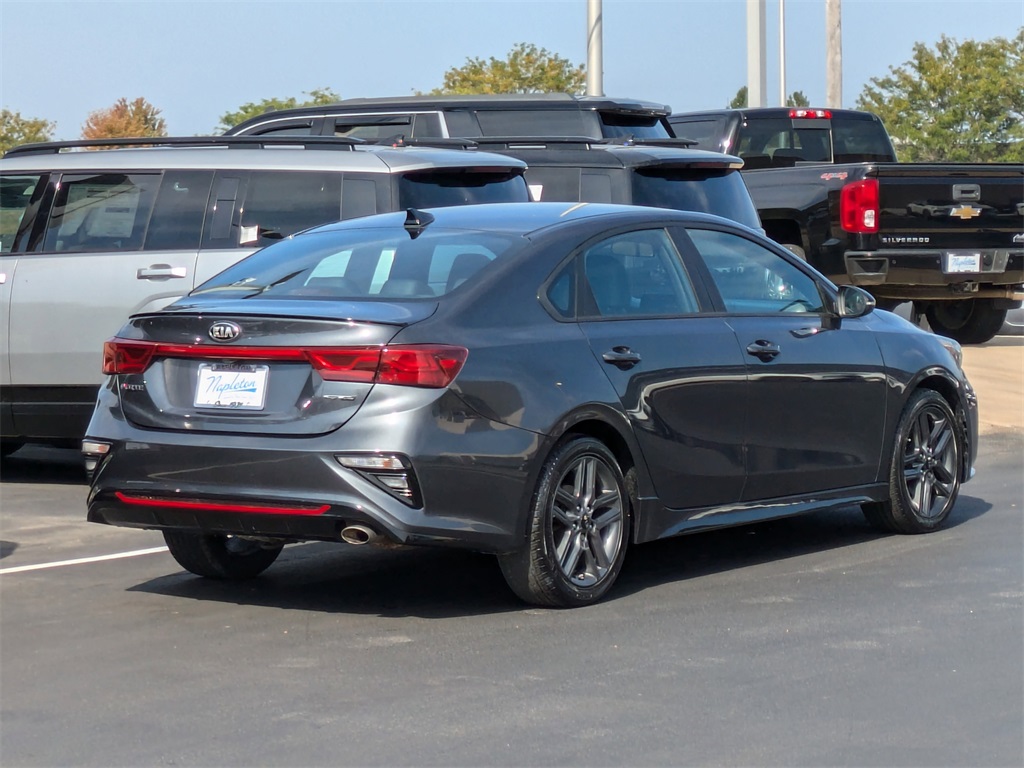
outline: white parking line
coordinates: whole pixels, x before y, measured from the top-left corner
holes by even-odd
[[[166,546],[152,548],[100,556],[67,560],[41,564],[29,565],[0,569],[0,575],[74,565],[99,562],[103,561],[133,557],[168,551]]]

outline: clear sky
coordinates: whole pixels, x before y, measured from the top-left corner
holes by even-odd
[[[0,0],[0,104],[7,109],[58,123],[55,138],[76,139],[90,112],[111,106],[117,99],[142,97],[160,109],[172,136],[212,133],[224,113],[266,98],[303,97],[310,90],[328,87],[345,98],[407,95],[441,86],[446,69],[463,65],[468,58],[504,58],[516,43],[530,42],[579,64],[586,63],[587,0],[321,0],[158,0],[106,1]],[[664,102],[677,111],[724,107],[746,80],[745,0],[604,0],[604,91],[608,94]],[[842,0],[843,64],[843,106],[851,107],[867,82],[910,60],[915,42],[933,45],[943,34],[960,40],[1013,36],[1024,23],[1024,0]],[[786,0],[787,91],[802,90],[816,106],[825,98],[825,0]],[[767,0],[768,104],[778,103],[778,0]]]

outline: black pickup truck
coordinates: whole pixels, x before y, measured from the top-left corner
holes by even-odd
[[[849,110],[762,108],[674,114],[668,118],[677,137],[695,140],[699,148],[737,155],[746,162],[742,173],[767,235],[804,257],[835,282],[859,285],[872,292],[882,308],[913,300],[916,313],[924,314],[933,330],[964,343],[984,343],[999,331],[1008,309],[1019,307],[1024,296],[1024,166],[1013,164],[900,164],[882,122],[872,114]]]

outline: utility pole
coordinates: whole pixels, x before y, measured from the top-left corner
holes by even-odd
[[[752,108],[767,106],[765,100],[767,87],[766,74],[766,56],[765,33],[766,19],[765,0],[747,0],[747,72],[748,106]]]
[[[841,0],[826,0],[826,106],[836,108],[842,108],[842,50],[841,27]]]
[[[786,83],[785,27],[785,0],[779,0],[779,57],[780,79],[780,106],[785,107],[787,102]]]
[[[587,48],[586,95],[591,96],[603,96],[603,29],[602,0],[588,0],[587,5],[588,20],[587,29]]]

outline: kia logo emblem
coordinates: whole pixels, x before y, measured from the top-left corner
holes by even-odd
[[[232,322],[223,321],[215,323],[209,328],[208,334],[212,340],[219,342],[228,342],[233,341],[241,335],[241,327]]]

